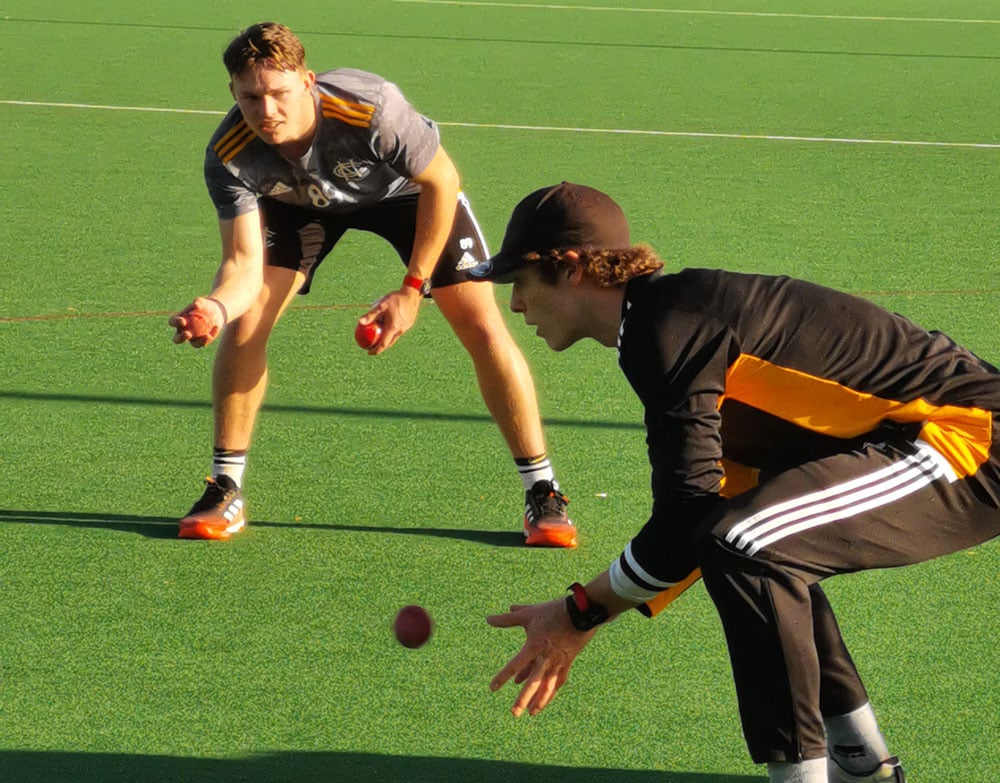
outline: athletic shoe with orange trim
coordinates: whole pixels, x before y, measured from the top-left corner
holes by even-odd
[[[225,475],[206,478],[206,488],[202,496],[179,523],[179,537],[189,539],[225,540],[245,527],[246,519],[243,494],[233,479]]]
[[[575,526],[565,513],[569,499],[561,493],[558,482],[542,480],[535,483],[526,494],[524,518],[523,523],[525,544],[529,546],[572,548],[577,547],[577,535]]]

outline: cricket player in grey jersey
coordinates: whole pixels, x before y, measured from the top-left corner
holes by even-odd
[[[381,338],[369,352],[376,355],[388,349],[414,324],[422,298],[430,294],[472,359],[483,398],[513,457],[525,491],[524,534],[527,545],[575,547],[577,536],[547,454],[531,374],[500,313],[491,288],[467,280],[462,272],[489,257],[485,243],[435,124],[412,108],[396,86],[373,74],[356,70],[333,70],[317,75],[306,68],[303,44],[286,26],[269,22],[248,27],[229,44],[223,57],[236,103],[215,132],[205,153],[205,180],[219,219],[223,258],[211,292],[170,318],[175,342],[201,347],[221,337],[213,371],[214,445],[211,473],[204,493],[180,524],[181,538],[226,539],[247,524],[242,485],[251,435],[267,384],[266,346],[271,330],[297,294],[308,293],[317,268],[347,230],[372,232],[389,241],[407,267],[401,286],[382,297],[358,322],[381,324]]]

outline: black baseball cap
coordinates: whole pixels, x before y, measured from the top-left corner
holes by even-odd
[[[524,198],[514,209],[506,230],[499,253],[468,270],[467,274],[473,279],[509,282],[517,271],[528,264],[523,257],[532,251],[543,255],[552,249],[581,249],[588,248],[617,249],[630,247],[630,233],[626,217],[617,203],[604,193],[588,186],[563,182],[557,185],[539,189]]]

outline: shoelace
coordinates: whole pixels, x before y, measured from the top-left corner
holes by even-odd
[[[570,503],[568,497],[552,489],[546,496],[546,500],[553,500],[556,508],[560,510]]]
[[[238,489],[227,489],[222,486],[212,477],[206,477],[206,490],[201,502],[198,504],[201,509],[210,508],[223,502],[226,502],[238,492]]]
[[[562,514],[569,501],[567,497],[552,487],[544,496],[540,497],[536,494],[529,491],[529,521],[534,524],[540,518],[548,513]]]

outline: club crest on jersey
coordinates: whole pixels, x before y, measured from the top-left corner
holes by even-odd
[[[345,180],[356,180],[364,178],[369,172],[369,167],[361,164],[353,160],[339,162],[333,169],[333,176]]]

